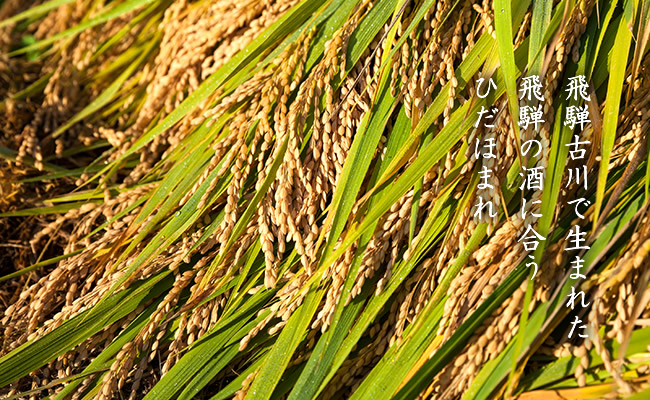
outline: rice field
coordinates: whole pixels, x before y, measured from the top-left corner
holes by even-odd
[[[4,399],[244,399],[248,400],[375,399],[650,399],[650,143],[650,3],[646,0],[46,0],[0,0],[0,397]]]

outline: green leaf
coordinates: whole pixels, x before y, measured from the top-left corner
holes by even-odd
[[[129,64],[126,70],[107,88],[83,109],[73,117],[54,131],[51,135],[54,139],[59,136],[77,122],[95,113],[115,98],[119,90],[127,79],[131,77],[134,72],[146,58],[150,55],[158,41],[152,38],[146,47],[140,50],[140,56]]]
[[[320,2],[316,0],[303,0],[287,12],[242,50],[234,56],[216,72],[209,77],[177,107],[159,123],[140,137],[113,165],[118,165],[125,159],[135,153],[156,137],[177,123],[182,118],[204,101],[237,72],[263,52],[270,48],[290,32],[292,28],[306,20],[319,6]],[[109,165],[98,176],[114,167]]]
[[[172,368],[146,395],[144,399],[155,399],[159,400],[189,398],[204,386],[229,362],[237,355],[240,340],[268,314],[264,313],[251,321],[250,315],[254,314],[256,310],[249,307],[232,318],[222,320],[196,343],[192,347]]]
[[[516,81],[518,75],[515,63],[515,59],[513,45],[513,35],[512,26],[513,20],[510,0],[494,0],[494,6],[495,28],[498,53],[501,67],[501,71],[504,77],[508,102],[518,150],[520,147],[520,134],[518,122],[519,112],[518,95]]]
[[[22,54],[41,48],[56,42],[61,39],[75,35],[82,32],[87,29],[108,21],[130,12],[138,9],[154,1],[155,0],[128,0],[123,3],[121,3],[109,8],[95,17],[84,21],[60,33],[50,36],[31,45],[19,49],[9,54],[11,56]]]
[[[266,400],[270,398],[282,375],[302,339],[325,292],[323,289],[313,289],[308,292],[303,302],[291,316],[282,330],[276,342],[265,357],[245,397],[246,400]]]
[[[490,316],[494,310],[502,304],[520,285],[526,275],[527,271],[526,267],[520,266],[507,277],[503,283],[499,285],[491,295],[465,320],[448,341],[443,344],[441,348],[437,350],[433,357],[428,360],[394,398],[397,399],[415,399],[420,392],[426,388],[436,374],[454,357],[480,325],[484,319]]]
[[[628,62],[628,56],[631,39],[631,34],[627,26],[626,20],[622,18],[619,23],[612,55],[610,60],[609,71],[610,75],[607,88],[607,96],[603,113],[603,125],[601,147],[601,158],[598,178],[595,208],[593,220],[595,224],[599,219],[605,192],[605,188],[611,155],[616,136],[623,84],[625,80],[625,73]],[[633,12],[631,1],[626,0],[624,8],[626,15]]]
[[[44,3],[30,8],[18,14],[4,20],[0,21],[0,28],[18,21],[29,18],[39,16],[46,13],[51,10],[59,7],[63,5],[68,4],[75,0],[51,0]]]
[[[531,26],[531,32],[529,38],[528,65],[530,74],[534,75],[539,74],[543,63],[543,55],[546,44],[543,40],[545,32],[549,26],[551,18],[551,14],[553,3],[545,0],[533,0],[533,6]]]
[[[103,350],[84,370],[84,374],[89,372],[98,370],[107,364],[111,364],[115,356],[123,347],[127,343],[132,341],[135,337],[145,326],[149,319],[150,315],[155,311],[162,298],[160,298],[150,305],[141,313],[114,339],[112,343]],[[52,400],[62,400],[73,393],[75,389],[79,387],[83,381],[82,379],[77,379],[64,387]]]
[[[94,314],[90,316],[88,310],[66,321],[62,325],[46,335],[32,342],[28,342],[14,350],[0,359],[0,387],[4,386],[57,358],[94,334],[133,311],[137,306],[150,299],[155,298],[170,287],[173,281],[170,275],[171,271],[167,271],[141,284],[137,284],[130,288],[119,292],[97,307]]]

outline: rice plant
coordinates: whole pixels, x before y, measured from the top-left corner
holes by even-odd
[[[518,399],[650,398],[650,250],[648,134],[650,127],[650,2],[646,0],[264,0],[0,0],[0,395],[7,399],[290,399]]]

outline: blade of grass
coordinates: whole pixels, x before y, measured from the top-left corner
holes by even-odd
[[[44,14],[51,10],[72,2],[75,0],[51,0],[42,4],[35,6],[24,11],[18,14],[4,20],[0,21],[0,28],[24,19],[26,19]]]
[[[516,141],[516,147],[519,159],[521,156],[519,155],[520,143],[520,133],[518,121],[519,113],[518,95],[516,82],[518,74],[515,63],[513,40],[513,31],[512,27],[513,19],[510,0],[495,0],[494,7],[495,28],[498,54],[507,94],[510,113]]]
[[[95,17],[84,21],[60,33],[48,37],[28,46],[19,49],[10,53],[9,56],[14,56],[37,50],[54,43],[61,39],[75,35],[85,30],[140,8],[150,3],[155,0],[128,0],[123,3],[111,6],[116,3],[110,3],[109,8]]]
[[[246,400],[266,400],[270,398],[274,391],[295,351],[302,339],[325,292],[322,288],[318,289],[312,287],[306,296],[302,304],[291,316],[282,330],[276,342],[269,351],[259,369],[245,397]]]
[[[607,96],[603,113],[603,125],[601,147],[601,159],[598,177],[595,210],[593,217],[594,225],[598,221],[600,211],[604,197],[605,189],[611,154],[616,136],[621,98],[627,65],[629,49],[631,42],[631,34],[628,28],[626,18],[622,18],[619,23],[612,55],[609,67],[609,79],[607,89]],[[626,17],[631,16],[633,12],[633,3],[629,0],[625,0],[624,11]]]

